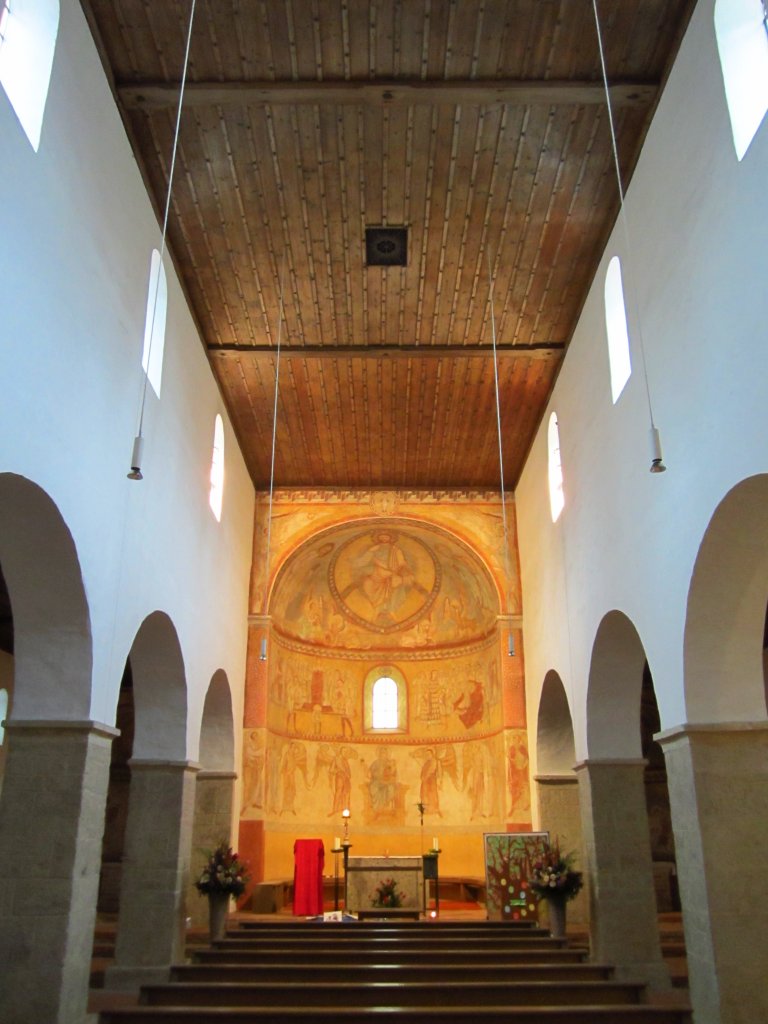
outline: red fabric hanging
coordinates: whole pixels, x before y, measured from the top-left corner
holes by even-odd
[[[310,916],[323,914],[323,881],[324,847],[322,839],[297,839],[294,844],[294,855],[295,861],[293,915]]]

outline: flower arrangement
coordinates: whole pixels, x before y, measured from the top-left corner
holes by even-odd
[[[398,908],[402,906],[403,894],[398,891],[396,882],[391,878],[386,880],[382,880],[377,887],[373,895],[373,906],[384,908]]]
[[[222,893],[237,897],[243,893],[249,878],[246,865],[232,849],[224,839],[219,844],[214,851],[208,854],[208,860],[195,884],[200,894]]]
[[[551,848],[538,860],[533,865],[529,882],[529,887],[537,899],[555,899],[572,900],[583,887],[583,874],[573,868],[575,853],[561,854],[557,841]]]

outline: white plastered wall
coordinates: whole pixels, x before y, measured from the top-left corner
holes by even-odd
[[[768,230],[768,124],[764,121],[742,163],[737,162],[731,137],[713,28],[713,0],[700,0],[662,96],[626,198],[631,253],[627,253],[621,224],[617,224],[604,254],[516,492],[524,613],[528,721],[536,721],[542,683],[550,668],[560,673],[572,708],[577,756],[622,756],[605,735],[600,751],[586,749],[585,704],[592,647],[601,619],[615,608],[634,622],[650,664],[664,729],[696,717],[687,713],[683,681],[683,635],[689,586],[699,544],[717,505],[733,486],[752,475],[768,471],[768,382],[766,349],[768,314],[765,259]],[[617,404],[612,406],[603,307],[603,287],[608,261],[617,252],[622,259],[630,327],[633,374]],[[556,525],[549,516],[547,485],[547,421],[552,410],[558,415],[567,507]],[[639,339],[641,323],[651,395],[668,471],[662,475],[650,475],[649,423]],[[726,717],[734,720],[747,716],[736,706]]]
[[[220,395],[170,259],[166,256],[168,314],[161,400],[149,389],[144,424],[144,481],[127,481],[142,384],[141,358],[150,254],[160,244],[160,232],[79,4],[73,0],[62,0],[60,28],[39,152],[34,154],[4,93],[0,89],[0,160],[4,194],[0,207],[0,279],[4,284],[0,333],[0,470],[29,478],[53,499],[73,536],[80,561],[93,632],[93,673],[90,709],[92,719],[113,724],[117,695],[126,658],[143,619],[157,609],[167,614],[178,633],[187,677],[187,756],[196,760],[203,701],[213,674],[223,669],[232,687],[235,721],[241,721],[254,492]],[[226,471],[223,516],[218,525],[207,503],[215,415],[224,419]],[[71,709],[56,706],[54,693],[31,701],[19,685],[14,706],[15,718],[68,718]]]

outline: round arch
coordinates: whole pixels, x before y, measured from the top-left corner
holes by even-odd
[[[15,677],[13,719],[84,720],[90,715],[92,671],[92,640],[90,616],[75,542],[57,506],[44,490],[26,478],[13,474],[0,474],[0,559],[11,602],[14,628]]]
[[[135,728],[133,758],[140,760],[185,760],[187,755],[187,703],[186,676],[182,652],[177,632],[171,620],[165,612],[155,611],[144,619],[134,639],[129,655],[132,669],[135,715]]]
[[[572,717],[565,689],[559,674],[551,669],[545,677],[541,692],[537,722],[536,746],[537,754],[537,773],[543,775],[556,775],[572,772],[576,759]]]
[[[723,498],[711,518],[700,544],[689,588],[684,637],[684,680],[687,718],[690,723],[710,723],[760,720],[766,718],[766,696],[763,666],[763,644],[768,596],[768,473],[743,480]]]
[[[230,772],[234,771],[235,759],[234,720],[230,685],[225,670],[219,669],[213,675],[206,694],[201,723],[199,760],[203,771],[219,771]]]
[[[477,572],[487,580],[494,593],[499,612],[503,612],[505,602],[509,600],[509,585],[505,586],[483,553],[462,534],[430,519],[416,516],[402,516],[387,518],[371,515],[339,523],[335,523],[319,528],[309,528],[296,537],[288,549],[276,559],[270,570],[270,578],[266,586],[264,609],[271,611],[274,597],[292,564],[310,549],[332,543],[351,528],[374,530],[378,529],[387,530],[413,529],[426,531],[461,550]]]
[[[589,758],[641,758],[640,711],[643,673],[646,660],[644,648],[634,624],[622,611],[614,610],[605,615],[597,630],[591,654],[587,698],[587,748]]]

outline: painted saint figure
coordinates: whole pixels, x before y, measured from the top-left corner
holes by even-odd
[[[397,784],[397,764],[391,752],[387,747],[383,747],[369,767],[368,774],[368,788],[371,808],[375,814],[392,814],[396,808]]]

